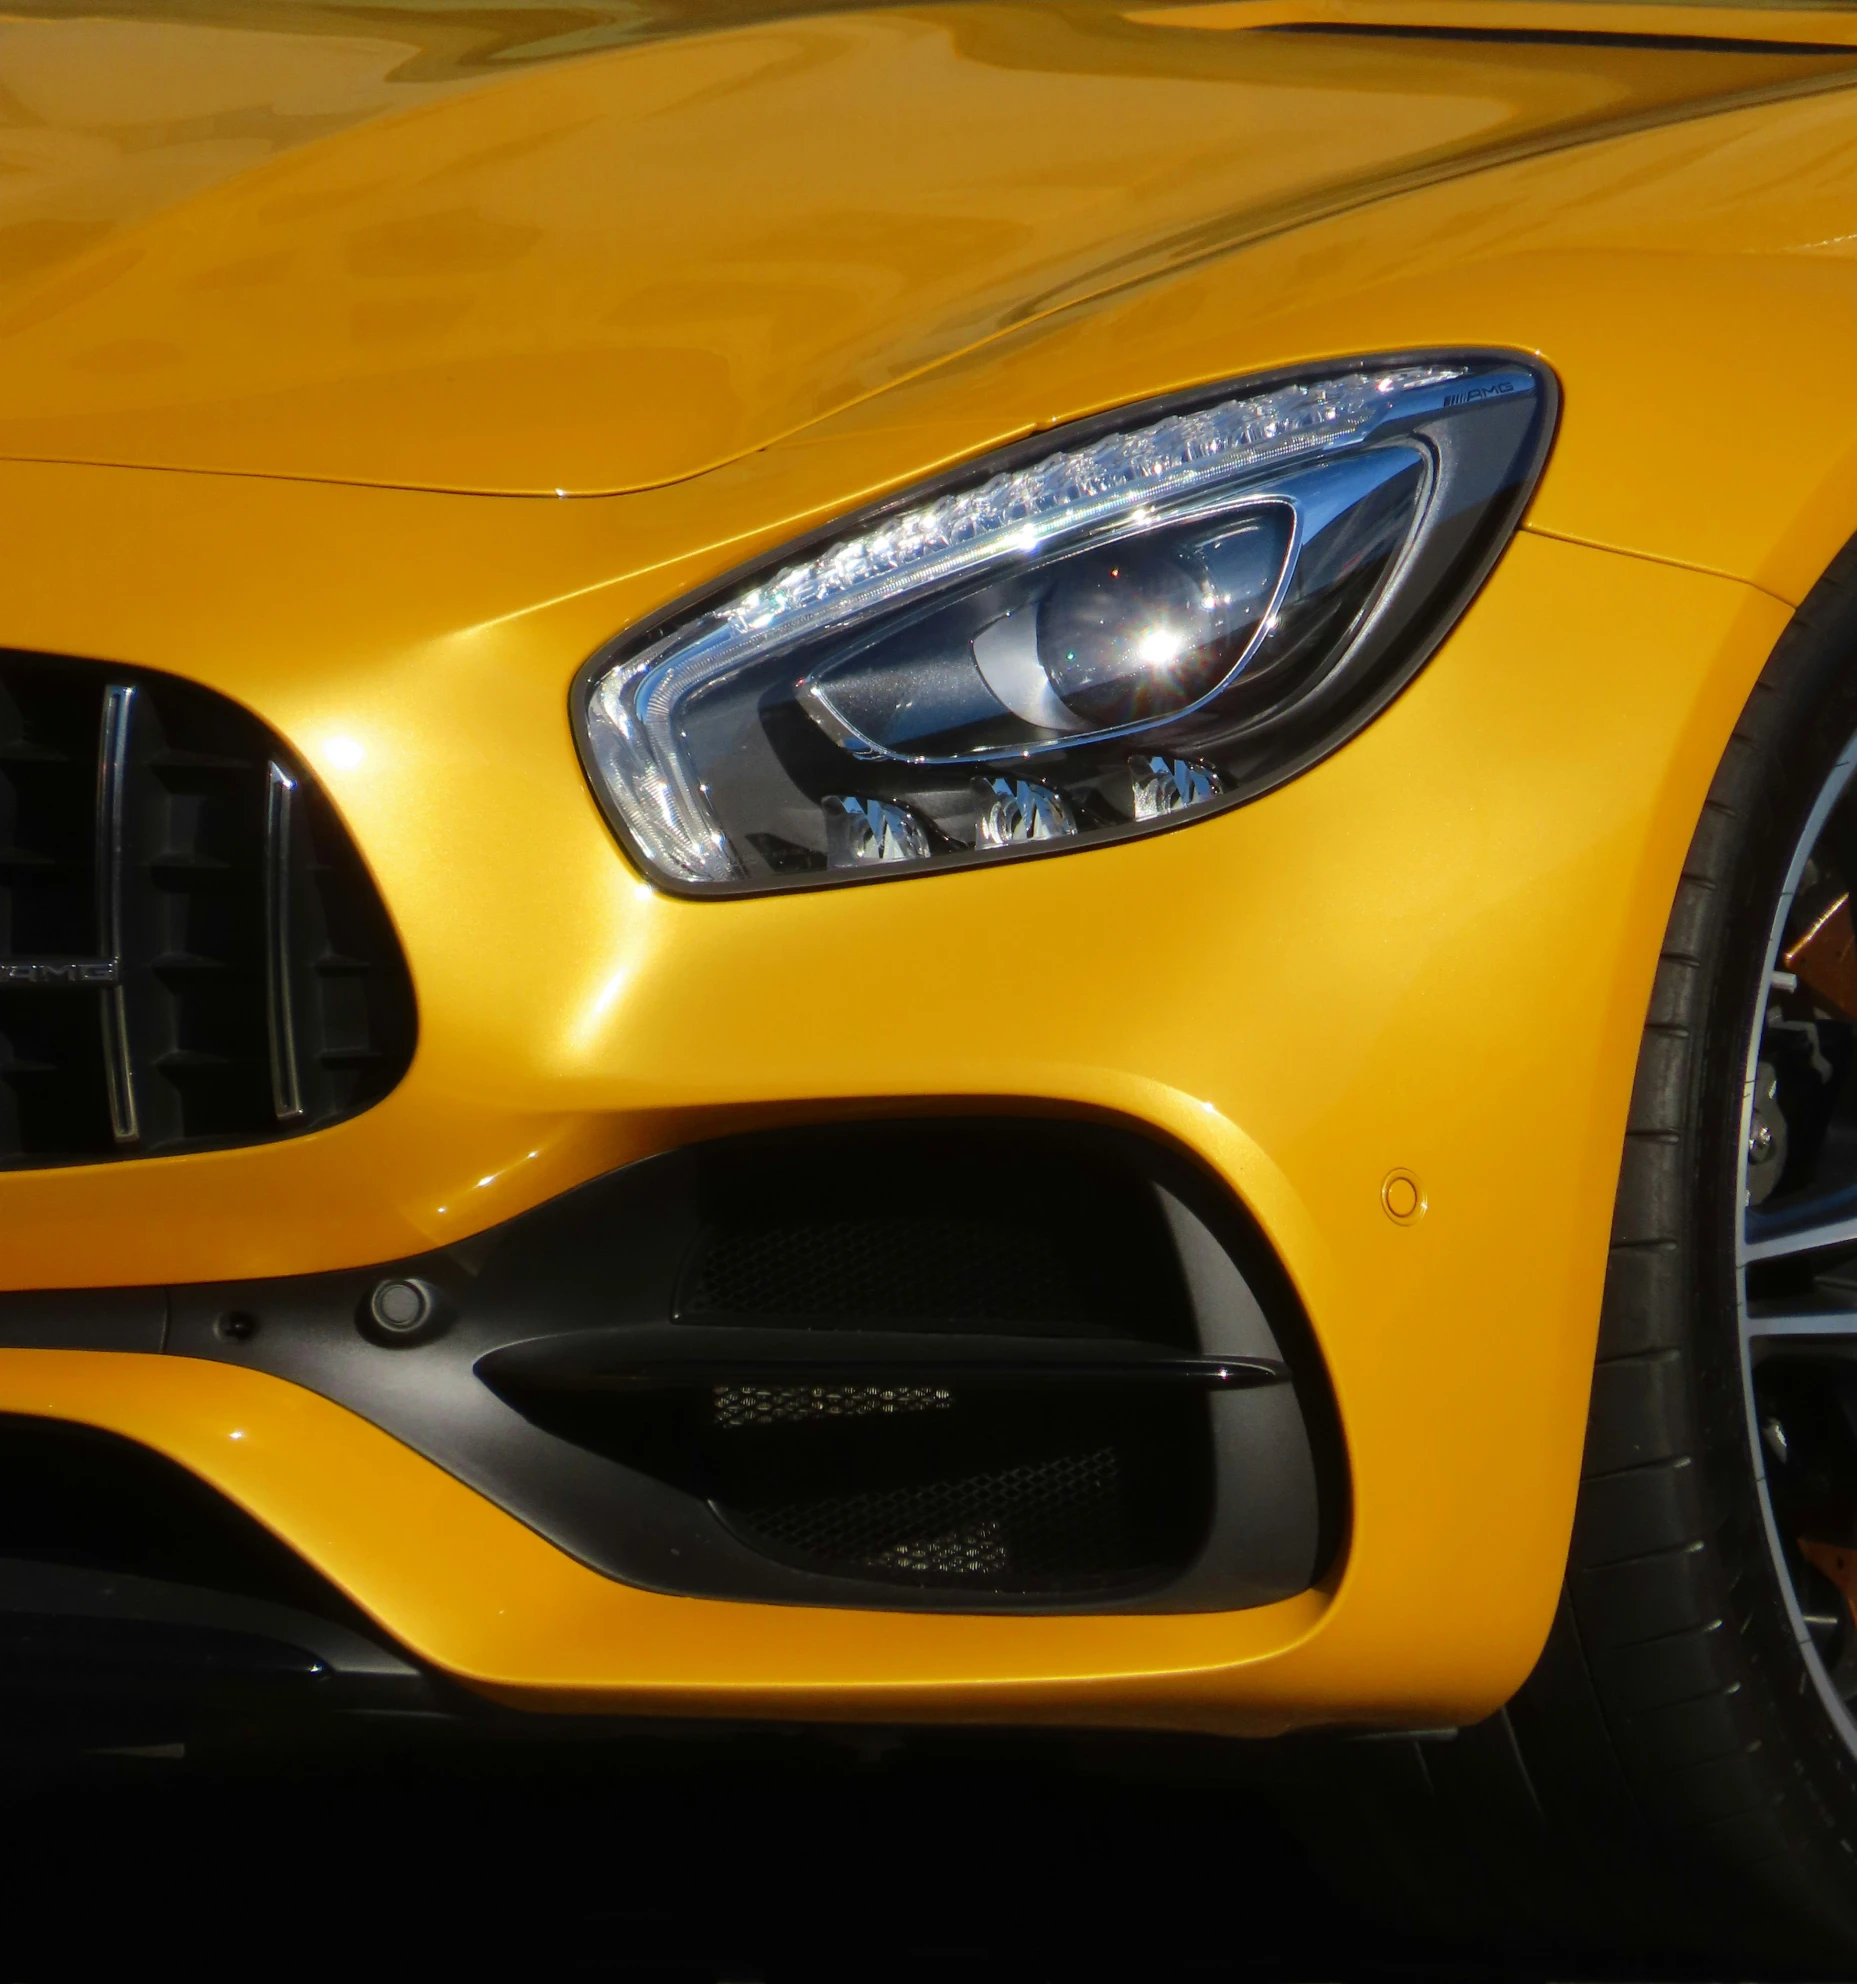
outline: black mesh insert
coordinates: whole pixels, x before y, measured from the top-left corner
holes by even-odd
[[[738,1512],[736,1527],[776,1549],[843,1573],[929,1584],[976,1584],[995,1590],[1073,1589],[1102,1580],[1116,1581],[1143,1568],[1133,1542],[1119,1453],[1111,1446],[983,1473],[920,1483],[879,1492],[847,1494]]]
[[[411,1059],[415,1022],[410,980],[383,906],[333,808],[281,742],[245,710],[200,686],[146,671],[0,651],[0,1167],[125,1158],[275,1138],[321,1127],[370,1105],[397,1083]]]
[[[746,1542],[772,1556],[828,1575],[933,1588],[1030,1595],[1140,1587],[1180,1569],[1198,1548],[1209,1513],[1210,1460],[1204,1400],[1135,1390],[1118,1395],[1048,1384],[992,1388],[947,1384],[882,1408],[666,1424],[662,1434],[679,1448],[684,1477]]]
[[[1135,1588],[1166,1578],[1191,1560],[1209,1518],[1210,1455],[1204,1399],[1070,1386],[1052,1379],[982,1387],[950,1379],[909,1383],[720,1384],[691,1399],[568,1409],[559,1427],[702,1494],[742,1540],[765,1554],[829,1576],[960,1592],[1043,1595]],[[1081,1124],[929,1121],[797,1133],[711,1152],[702,1175],[700,1224],[675,1297],[677,1317],[688,1324],[1131,1338],[1192,1349],[1198,1343],[1178,1256],[1139,1154]]]
[[[713,1424],[724,1429],[900,1415],[952,1409],[955,1395],[946,1385],[887,1383],[781,1384],[739,1383],[713,1386]]]
[[[1068,1259],[1052,1235],[977,1219],[874,1217],[783,1224],[752,1220],[714,1233],[700,1256],[684,1312],[913,1320],[955,1316],[981,1321],[1032,1320],[1066,1322],[1100,1307],[1081,1263]]]
[[[1103,1332],[1185,1343],[1191,1336],[1179,1266],[1152,1195],[1131,1168],[1101,1161],[1094,1142],[1059,1125],[1028,1123],[1023,1130],[983,1140],[934,1124],[794,1145],[779,1168],[722,1165],[708,1183],[705,1221],[681,1285],[677,1311],[685,1320],[800,1320],[827,1325]]]

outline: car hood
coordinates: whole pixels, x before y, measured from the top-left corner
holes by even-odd
[[[797,15],[772,7],[596,5],[444,10],[374,3],[363,15],[202,2],[149,13],[12,19],[0,27],[0,455],[489,492],[612,492],[684,479],[754,449],[1029,319],[1310,218],[1480,165],[1714,107],[1850,82],[1857,66],[1841,16],[1811,15],[1813,43],[1715,9],[1702,36],[1677,8],[1225,5],[1147,8],[988,4]]]

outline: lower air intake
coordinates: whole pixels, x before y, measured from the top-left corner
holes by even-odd
[[[820,1212],[818,1198],[797,1203],[775,1191],[772,1204],[747,1212],[733,1206],[705,1232],[680,1304],[683,1315],[797,1316],[862,1320],[876,1314],[900,1321],[965,1317],[978,1322],[1057,1324],[1116,1314],[1121,1287],[1105,1284],[1078,1255],[1071,1228],[1097,1208],[1081,1206],[1068,1224],[1026,1220],[1015,1212],[1029,1191],[1025,1181],[1014,1179],[1010,1216],[978,1214],[963,1206],[936,1212],[834,1217]],[[983,1204],[993,1180],[981,1174],[968,1187]]]
[[[1082,1126],[1025,1122],[1009,1126],[954,1123],[848,1127],[719,1149],[704,1170],[698,1229],[678,1280],[676,1311],[693,1351],[726,1332],[795,1331],[822,1356],[855,1336],[863,1355],[889,1337],[953,1354],[986,1338],[1018,1342],[1034,1369],[1011,1382],[982,1383],[956,1370],[882,1382],[724,1383],[711,1390],[708,1414],[639,1408],[676,1425],[675,1463],[742,1544],[813,1575],[956,1594],[1034,1599],[1143,1590],[1175,1576],[1203,1544],[1210,1515],[1211,1467],[1206,1398],[1139,1384],[1068,1384],[1038,1358],[1110,1343],[1190,1351],[1197,1347],[1189,1294],[1160,1201],[1130,1147]]]
[[[0,1168],[120,1159],[271,1140],[323,1127],[369,1106],[396,1085],[411,1060],[416,1020],[410,979],[383,906],[335,812],[284,744],[246,710],[204,688],[162,674],[0,651]]]
[[[1140,1562],[1126,1504],[1120,1454],[1106,1447],[952,1480],[923,1483],[879,1493],[843,1495],[746,1512],[736,1521],[738,1530],[775,1551],[842,1574],[941,1585],[975,1584],[991,1590],[1025,1590],[1119,1582],[1152,1567]]]
[[[1041,1597],[1142,1589],[1163,1581],[1190,1560],[1205,1538],[1211,1484],[1205,1400],[1144,1387],[1068,1387],[1060,1383],[977,1387],[953,1377],[938,1385],[779,1387],[720,1387],[709,1427],[684,1422],[676,1437],[718,1517],[748,1547],[817,1575],[935,1590]]]

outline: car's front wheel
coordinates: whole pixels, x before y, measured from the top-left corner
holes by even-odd
[[[1323,1848],[1359,1890],[1458,1937],[1697,1952],[1770,1966],[1857,1960],[1857,1055],[1857,546],[1812,592],[1755,687],[1710,790],[1668,925],[1642,1044],[1620,1177],[1576,1524],[1562,1603],[1539,1668],[1504,1713],[1451,1738],[1358,1744],[1304,1806]]]

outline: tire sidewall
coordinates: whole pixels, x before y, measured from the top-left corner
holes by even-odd
[[[1839,593],[1826,610],[1802,612],[1775,651],[1736,736],[1746,749],[1725,761],[1710,798],[1730,819],[1725,862],[1714,876],[1701,965],[1708,1000],[1689,1086],[1685,1156],[1693,1160],[1684,1250],[1691,1265],[1688,1329],[1691,1392],[1723,1621],[1744,1700],[1741,1719],[1791,1851],[1817,1870],[1813,1884],[1842,1936],[1857,1937],[1857,1758],[1823,1702],[1793,1630],[1786,1591],[1767,1539],[1764,1497],[1743,1368],[1737,1240],[1742,1221],[1744,1093],[1751,1038],[1764,1010],[1775,911],[1814,807],[1857,726],[1857,601]]]

